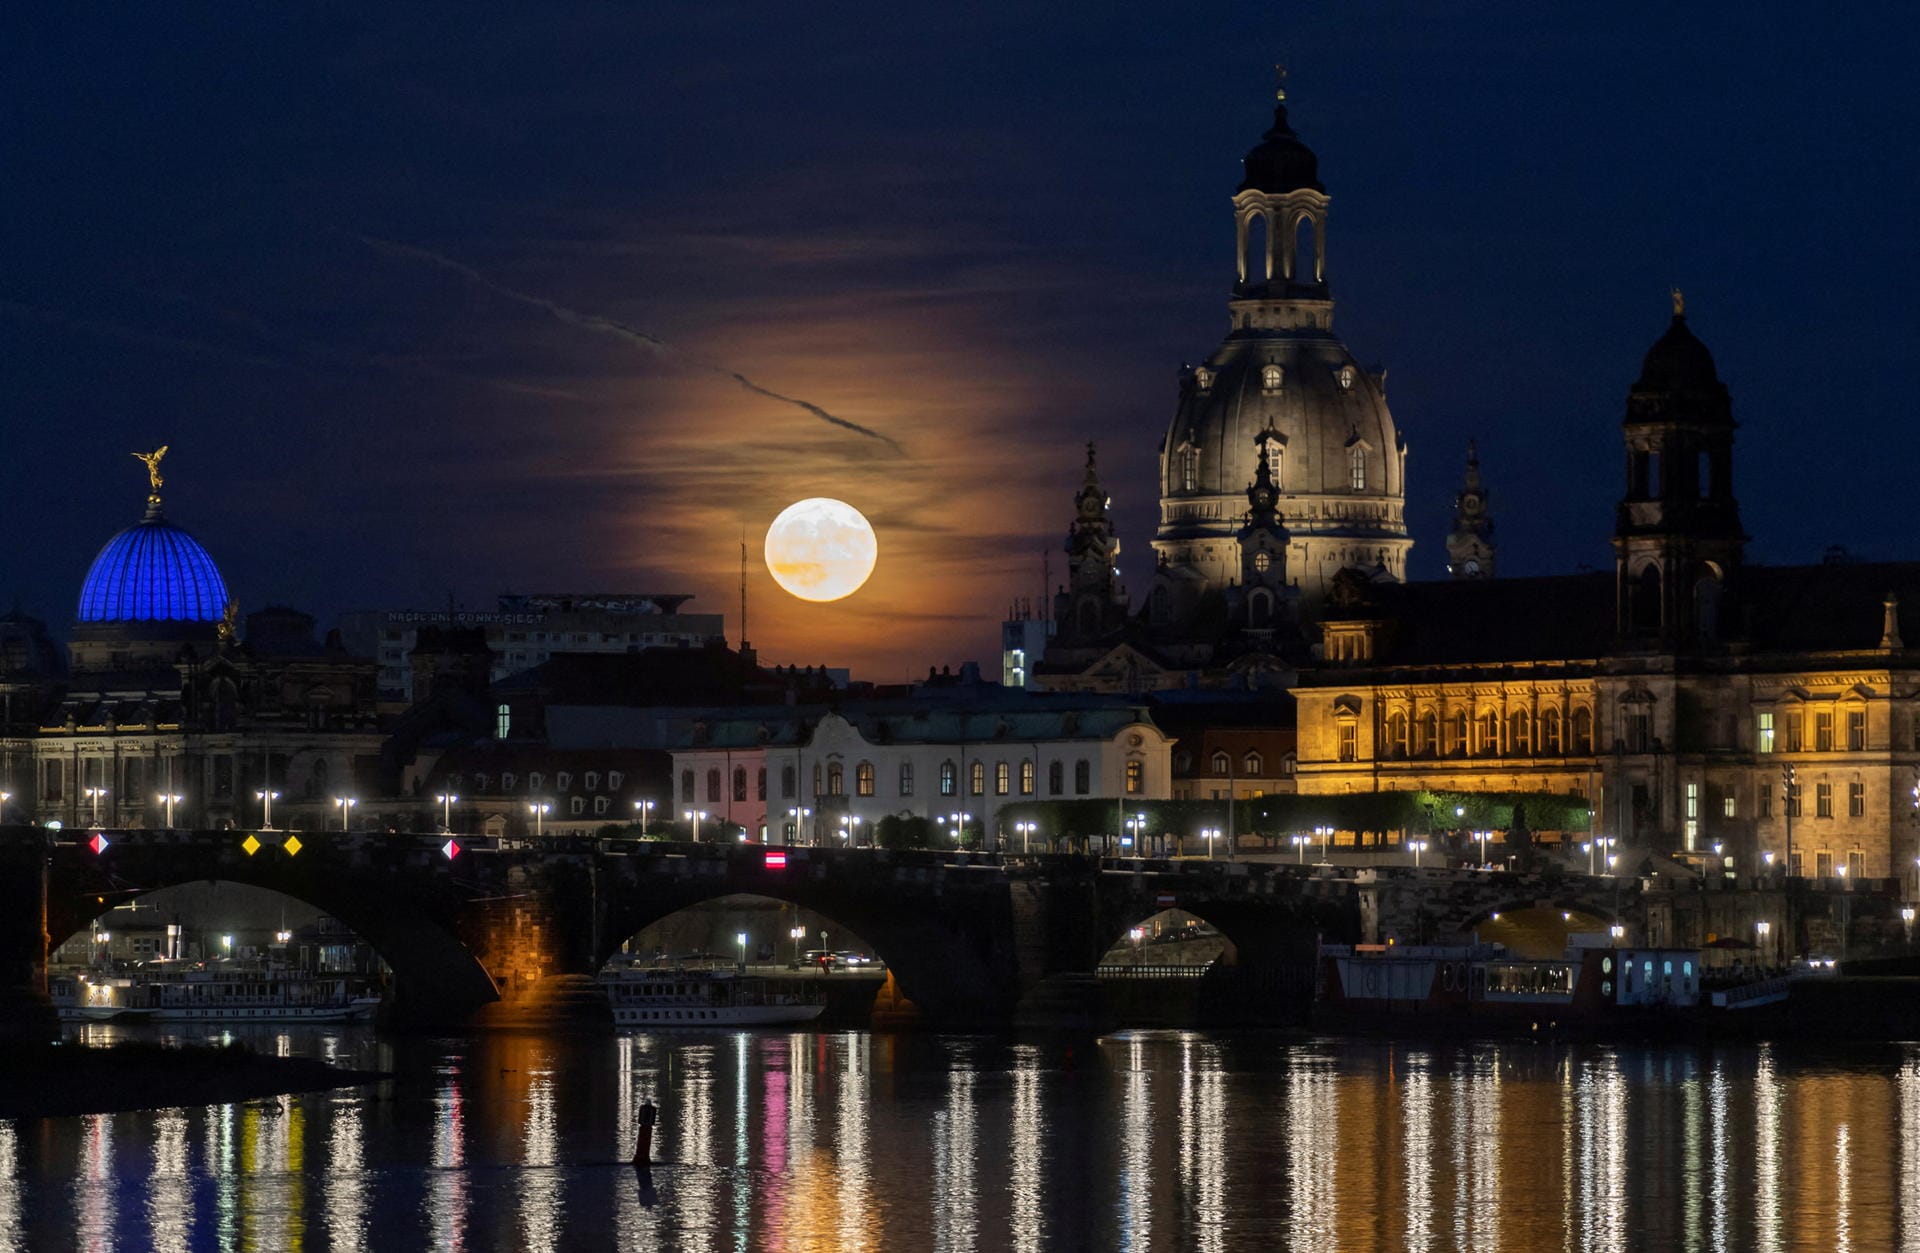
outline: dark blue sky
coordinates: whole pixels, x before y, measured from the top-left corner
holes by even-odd
[[[838,606],[804,606],[775,592],[756,562],[752,635],[776,659],[854,664],[878,678],[991,652],[1005,602],[1038,590],[1039,551],[1063,533],[1084,438],[1100,438],[1137,585],[1154,515],[1153,464],[1182,363],[1203,357],[1223,334],[1238,160],[1268,122],[1272,61],[1290,63],[1293,116],[1334,198],[1327,245],[1340,331],[1361,359],[1390,367],[1389,403],[1409,442],[1415,575],[1435,578],[1465,440],[1479,437],[1506,573],[1606,564],[1624,394],[1678,284],[1735,397],[1738,490],[1758,561],[1807,562],[1835,543],[1866,557],[1920,557],[1907,525],[1916,338],[1914,18],[1905,6],[1472,5],[592,6],[138,6],[0,16],[0,395],[7,546],[0,593],[64,627],[91,554],[140,510],[143,474],[128,452],[168,442],[168,513],[208,544],[245,608],[289,600],[313,611],[490,600],[498,589],[687,589],[732,618],[738,544],[801,494],[843,495],[875,519],[884,557],[869,589]],[[731,382],[730,371],[895,439],[903,451]]]

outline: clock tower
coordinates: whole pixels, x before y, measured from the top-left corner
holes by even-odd
[[[1455,519],[1446,541],[1449,573],[1456,580],[1487,579],[1493,577],[1495,568],[1494,524],[1488,511],[1489,494],[1481,481],[1475,443],[1469,441],[1463,487],[1455,498]]]

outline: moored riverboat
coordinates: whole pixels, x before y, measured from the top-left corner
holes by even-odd
[[[731,1027],[797,1024],[814,1020],[824,1012],[824,1004],[784,990],[765,978],[743,976],[728,970],[663,969],[620,964],[601,975],[617,1027]]]
[[[62,1021],[94,1021],[336,1023],[371,1020],[381,1001],[378,993],[363,976],[224,963],[201,966],[166,965],[119,972],[83,971],[57,975],[48,980],[55,1007]]]

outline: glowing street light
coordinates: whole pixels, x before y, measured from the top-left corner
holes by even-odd
[[[1485,869],[1489,867],[1487,847],[1487,841],[1492,832],[1485,830],[1476,830],[1471,833],[1473,839],[1477,840],[1481,846],[1481,868]]]
[[[4,812],[6,803],[12,799],[12,793],[7,791],[0,791],[0,824],[4,824]]]
[[[1332,825],[1324,825],[1314,827],[1314,835],[1320,839],[1322,848],[1321,856],[1317,864],[1324,865],[1330,864],[1330,842],[1335,829]]]
[[[935,820],[939,825],[951,825],[955,848],[964,848],[966,823],[970,820],[971,814],[967,812],[954,812]]]
[[[1124,821],[1123,826],[1129,833],[1129,841],[1138,856],[1143,842],[1142,838],[1146,823],[1146,816],[1142,814],[1136,814]]]
[[[1310,841],[1310,837],[1301,834],[1297,834],[1290,837],[1291,842],[1297,850],[1298,856],[1298,864],[1304,865],[1304,855],[1306,846]]]
[[[1146,933],[1144,927],[1135,927],[1129,929],[1129,937],[1134,947],[1135,962],[1136,966],[1143,964],[1144,957],[1143,946]]]
[[[791,821],[792,835],[790,842],[804,842],[803,833],[805,820],[809,819],[814,811],[809,807],[789,807],[788,815]]]
[[[451,834],[450,810],[452,804],[458,801],[458,796],[450,792],[446,792],[437,795],[436,800],[443,805],[443,830]]]
[[[91,805],[91,826],[99,826],[99,808],[101,800],[108,794],[108,789],[103,787],[92,787],[84,789],[84,795],[89,798]]]
[[[175,824],[174,816],[176,805],[184,800],[184,796],[180,794],[168,793],[156,794],[156,801],[164,805],[166,813],[166,826],[171,829]]]
[[[230,957],[233,946],[233,936],[230,934],[223,934],[221,938],[224,951],[226,955]]]
[[[847,841],[848,847],[858,847],[857,833],[859,824],[864,820],[861,816],[852,814],[841,815],[840,822],[840,834],[842,839]]]
[[[801,944],[807,932],[804,926],[795,926],[788,931],[789,938],[794,942],[794,964],[795,968],[799,967],[801,956]]]
[[[1022,837],[1022,850],[1023,856],[1030,851],[1030,838],[1039,831],[1039,823],[1030,821],[1019,821],[1014,824],[1014,830]]]
[[[683,819],[691,823],[691,834],[693,842],[699,842],[699,822],[709,816],[706,810],[685,810],[683,814]]]
[[[358,805],[357,798],[347,797],[335,797],[334,803],[341,813],[342,827],[343,833],[349,830],[351,810]]]
[[[1201,830],[1199,834],[1206,842],[1207,857],[1211,860],[1214,856],[1215,842],[1224,833],[1218,828],[1208,827]]]
[[[292,931],[283,929],[275,932],[275,939],[277,944],[281,946],[287,945],[290,941],[292,937]]]
[[[534,820],[536,838],[540,838],[543,834],[544,816],[551,811],[551,804],[544,802],[529,803],[528,809]]]
[[[256,796],[263,804],[263,821],[262,830],[272,830],[271,807],[273,800],[278,799],[281,794],[274,790],[266,789],[256,791]]]
[[[736,934],[739,957],[739,968],[744,973],[746,966],[746,948],[748,936],[744,931]]]
[[[1409,841],[1407,847],[1414,854],[1416,870],[1421,867],[1421,855],[1429,849],[1429,841],[1424,839]]]
[[[648,799],[633,802],[633,807],[638,815],[642,830],[641,834],[643,839],[647,837],[649,815],[656,806],[654,801]]]

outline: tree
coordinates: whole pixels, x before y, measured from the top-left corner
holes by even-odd
[[[875,836],[879,846],[890,849],[913,849],[930,847],[934,841],[934,825],[926,818],[909,814],[892,814],[879,819],[875,826]]]

